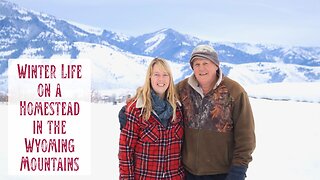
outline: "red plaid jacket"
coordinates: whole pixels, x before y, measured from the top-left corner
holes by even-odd
[[[126,112],[127,122],[120,135],[119,150],[119,155],[120,179],[131,180],[156,180],[160,179],[173,180],[177,180],[184,179],[184,172],[181,159],[181,152],[183,137],[183,121],[180,107],[177,108],[177,118],[175,122],[169,124],[166,128],[156,119],[153,113],[147,121],[143,120],[141,114],[141,108],[136,108],[136,101],[127,107]]]

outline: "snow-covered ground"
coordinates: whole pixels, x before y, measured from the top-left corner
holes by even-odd
[[[250,98],[255,118],[257,146],[253,156],[253,160],[250,165],[247,174],[247,180],[281,180],[285,179],[296,180],[314,180],[319,179],[320,159],[320,145],[318,142],[320,138],[320,133],[319,129],[320,121],[320,103],[300,102],[291,100],[287,101],[277,101],[262,99]],[[92,147],[92,163],[90,176],[30,176],[24,177],[12,176],[8,176],[7,161],[7,116],[7,106],[2,104],[0,107],[1,120],[0,121],[0,180],[23,179],[33,179],[37,180],[50,179],[68,180],[107,179],[118,180],[118,161],[117,156],[118,150],[119,126],[117,114],[122,104],[115,105],[109,104],[92,104],[92,137],[91,141]]]
[[[284,82],[280,83],[269,83],[250,85],[243,85],[250,97],[265,99],[280,100],[290,100],[304,102],[309,102],[320,103],[320,82]]]

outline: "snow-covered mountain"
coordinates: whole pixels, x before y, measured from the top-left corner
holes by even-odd
[[[173,61],[182,61],[187,62],[194,47],[198,44],[210,44],[218,51],[221,61],[236,64],[255,62],[277,62],[313,66],[320,66],[320,47],[287,47],[275,45],[239,43],[214,43],[207,40],[202,40],[198,38],[190,36],[191,35],[182,34],[172,29],[163,29],[156,32],[146,34],[136,37],[131,38],[123,49],[133,53],[151,56],[160,56]]]
[[[175,61],[181,62],[182,61],[186,62],[190,56],[191,51],[197,44],[202,43],[209,43],[209,41],[204,41],[192,36],[182,34],[169,28],[170,29],[162,29],[156,32],[145,34],[137,37],[133,37],[127,42],[127,46],[124,47],[125,50],[138,54],[141,54],[149,56],[157,57],[163,57],[170,60]]]
[[[320,81],[320,47],[282,47],[284,46],[241,43],[215,43],[178,32],[169,28],[135,37],[128,36],[114,32],[73,22],[68,22],[43,13],[36,12],[22,8],[8,1],[0,0],[0,91],[7,92],[7,77],[6,72],[8,65],[8,59],[13,58],[84,58],[92,60],[93,72],[93,88],[98,90],[135,88],[143,82],[144,74],[149,61],[154,57],[162,57],[169,60],[174,73],[175,80],[179,81],[192,73],[188,62],[192,49],[198,44],[204,43],[213,45],[218,51],[224,73],[243,84],[257,84],[277,82],[309,82]]]
[[[101,30],[101,34],[97,34],[97,31],[87,28],[81,28],[82,26],[78,24],[76,25],[47,14],[35,12],[21,8],[14,4],[3,0],[0,0],[0,40],[1,44],[0,49],[0,59],[19,58],[22,56],[33,57],[51,58],[53,55],[60,54],[68,55],[71,58],[76,58],[80,52],[75,46],[73,42],[81,42],[94,43],[109,46],[113,44],[121,45],[121,41],[126,41],[127,39],[113,32],[105,30]]]

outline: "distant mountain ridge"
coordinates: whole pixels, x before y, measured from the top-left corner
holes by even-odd
[[[3,44],[0,48],[0,59],[18,58],[23,55],[26,48],[34,49],[35,55],[50,58],[53,54],[65,53],[70,54],[70,58],[76,58],[79,51],[73,46],[73,42],[82,42],[93,43],[116,47],[134,54],[156,57],[163,57],[173,61],[187,61],[193,48],[198,44],[203,43],[213,45],[218,52],[222,62],[238,64],[252,62],[275,62],[280,61],[284,63],[314,66],[320,66],[320,47],[285,47],[273,45],[266,45],[260,44],[254,45],[246,43],[215,43],[187,35],[182,34],[170,28],[160,30],[156,32],[144,34],[136,37],[125,37],[111,31],[103,30],[100,35],[89,32],[69,22],[55,18],[54,16],[27,10],[7,1],[0,0],[0,22],[1,32],[0,39]],[[254,53],[249,49],[255,49]]]
[[[224,73],[233,77],[238,78],[251,75],[264,77],[259,82],[267,83],[287,81],[320,81],[320,47],[287,47],[275,45],[240,43],[217,43],[180,33],[172,29],[168,28],[134,37],[124,35],[103,29],[95,28],[59,19],[47,14],[40,13],[22,8],[13,3],[4,0],[0,0],[0,92],[6,81],[2,79],[6,77],[6,72],[8,65],[8,59],[15,58],[54,58],[58,57],[71,58],[86,58],[94,60],[99,66],[95,67],[102,73],[101,76],[106,78],[111,83],[97,85],[97,88],[110,88],[116,86],[120,88],[130,81],[125,77],[126,75],[112,69],[116,67],[105,67],[104,64],[108,63],[112,66],[123,66],[123,64],[117,64],[121,61],[115,57],[124,58],[122,63],[129,61],[133,61],[139,64],[144,63],[141,67],[146,68],[146,62],[153,57],[162,57],[167,59],[173,63],[173,66],[179,67],[179,75],[175,80],[180,80],[192,73],[188,61],[193,48],[198,44],[210,44],[218,51]],[[280,68],[278,64],[290,64],[290,70],[283,67]],[[240,72],[236,73],[238,68],[251,73],[243,74]],[[134,82],[131,86],[136,86],[138,82]],[[242,81],[245,83],[253,81]],[[104,67],[109,69],[100,69]]]

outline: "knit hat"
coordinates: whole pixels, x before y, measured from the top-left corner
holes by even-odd
[[[211,46],[207,45],[198,45],[193,49],[192,54],[190,60],[190,65],[192,68],[192,65],[194,58],[199,57],[201,57],[210,60],[219,67],[220,64],[217,53]]]

